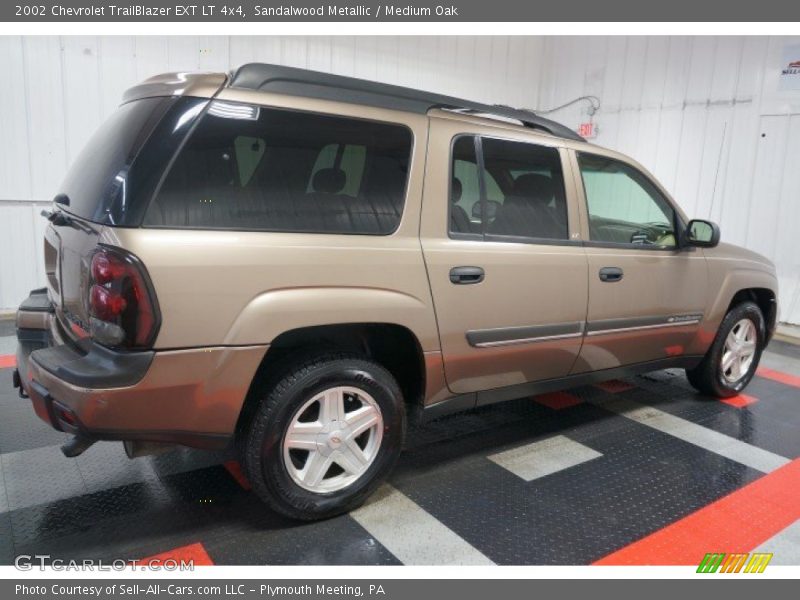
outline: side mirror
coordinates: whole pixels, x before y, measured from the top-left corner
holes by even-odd
[[[692,219],[689,223],[686,229],[685,238],[686,245],[711,248],[717,246],[720,240],[720,229],[718,225],[710,221],[699,219]]]

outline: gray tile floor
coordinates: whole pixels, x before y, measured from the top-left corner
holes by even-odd
[[[119,443],[98,443],[77,459],[65,459],[57,448],[67,437],[39,421],[27,403],[17,398],[10,387],[10,371],[0,369],[0,518],[12,511],[34,511],[62,500],[148,482],[154,490],[164,489],[168,477],[218,464],[231,457],[224,454],[179,450],[158,456],[129,461]],[[446,553],[450,561],[461,564],[491,564],[492,559],[435,516],[436,510],[424,507],[401,485],[387,486],[366,505],[351,515],[358,524],[402,562],[409,564],[433,564]],[[528,482],[541,480],[591,460],[607,460],[600,453],[561,434],[537,442],[514,446],[488,456],[489,460]],[[681,423],[665,412],[645,413],[637,424],[657,429],[679,439],[674,430],[656,427],[666,419],[668,425],[678,423],[679,432],[702,431],[702,437],[687,440],[692,444],[726,456],[730,448],[718,442],[725,436],[685,420]],[[800,564],[800,521],[765,542],[763,547],[776,554],[775,564]],[[762,359],[763,366],[800,377],[800,363],[795,349],[774,343]],[[467,419],[483,419],[490,428],[509,417],[503,411],[463,417]],[[0,355],[7,352],[2,349],[15,346],[14,339],[0,335]],[[737,462],[751,459],[750,447],[730,458]],[[745,443],[734,440],[733,446],[738,447]],[[438,548],[439,552],[431,554],[429,548]],[[417,477],[425,478],[424,468]],[[542,473],[543,464],[549,471]],[[623,416],[637,416],[635,412]]]

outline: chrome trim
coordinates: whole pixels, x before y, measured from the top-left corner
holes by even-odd
[[[490,342],[486,342],[473,344],[474,347],[479,348],[483,348],[514,345],[538,342],[582,337],[584,335],[582,331],[577,333],[536,337]]]
[[[466,335],[467,340],[470,345],[477,348],[483,348],[532,343],[565,339],[578,338],[583,336],[585,328],[585,322],[572,322],[541,325],[509,327],[468,331]]]
[[[588,336],[595,336],[616,333],[665,328],[699,324],[702,319],[693,319],[693,320],[647,325],[619,328],[589,331],[585,334]]]

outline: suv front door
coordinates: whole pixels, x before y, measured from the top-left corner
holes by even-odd
[[[455,393],[467,393],[565,376],[570,372],[580,350],[585,319],[587,292],[587,263],[583,247],[572,237],[578,234],[578,216],[574,201],[574,177],[564,178],[564,171],[570,172],[568,153],[546,138],[539,144],[516,132],[504,131],[500,140],[496,129],[464,131],[464,123],[444,118],[432,118],[420,236],[435,306],[448,388]]]
[[[575,152],[573,164],[581,199],[579,203],[589,269],[589,300],[585,341],[573,373],[598,370],[680,356],[698,331],[707,294],[707,267],[702,251],[695,248],[678,249],[676,229],[683,226],[682,219],[665,194],[649,177],[628,163],[604,155]]]

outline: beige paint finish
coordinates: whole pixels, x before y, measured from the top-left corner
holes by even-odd
[[[126,90],[123,96],[123,103],[143,98],[165,96],[191,96],[205,98],[212,98],[227,81],[227,76],[221,73],[196,73],[174,72],[157,75],[147,79],[133,87]]]
[[[138,256],[147,268],[154,286],[162,314],[162,325],[155,344],[155,349],[225,345],[268,344],[281,333],[304,326],[352,323],[394,323],[408,328],[418,339],[423,351],[440,350],[423,257],[419,246],[418,233],[428,122],[424,116],[318,100],[309,100],[227,88],[217,98],[402,124],[410,129],[414,139],[405,206],[398,230],[388,236],[165,229],[153,228],[129,229],[104,227],[101,241],[124,248]]]
[[[453,393],[464,393],[568,375],[580,350],[581,337],[495,347],[474,347],[469,344],[465,333],[474,330],[584,322],[587,292],[587,269],[585,253],[581,245],[547,245],[448,239],[448,222],[450,171],[450,149],[453,138],[462,134],[477,134],[556,146],[553,138],[494,128],[479,121],[467,123],[451,118],[432,118],[421,232],[421,241],[435,306],[448,386]],[[467,285],[453,284],[449,278],[450,269],[460,266],[476,266],[485,269],[485,279],[482,283]],[[579,231],[574,202],[569,202],[570,231],[574,240]],[[567,196],[574,196],[574,187],[567,184]],[[567,172],[570,164],[562,161]]]
[[[679,250],[657,250],[626,247],[587,247],[589,299],[586,319],[588,323],[610,319],[646,317],[666,317],[690,313],[704,314],[709,290],[707,266],[702,250],[691,248]],[[579,373],[622,366],[647,361],[692,354],[696,351],[696,340],[700,327],[699,323],[684,326],[646,329],[586,336],[579,358],[572,372]],[[589,218],[583,184],[575,150],[610,157],[631,165],[648,177],[669,201],[684,221],[689,220],[668,193],[644,167],[624,155],[594,146],[569,142],[576,208],[580,215],[581,238],[590,242]],[[604,267],[617,267],[623,270],[623,280],[616,282],[600,281],[599,272]]]
[[[702,250],[708,263],[709,293],[706,299],[706,316],[695,342],[695,347],[700,350],[707,347],[712,342],[718,328],[727,311],[731,300],[739,290],[753,288],[771,290],[777,299],[778,283],[775,267],[767,258],[752,251],[728,243],[720,243],[717,247]]]
[[[587,317],[588,323],[608,319],[647,317],[667,317],[675,315],[704,313],[708,289],[707,263],[699,250],[661,251],[595,248],[588,247],[586,251],[589,265],[589,302]],[[659,328],[586,336],[580,358],[573,371],[577,373],[616,367],[646,361],[691,354],[699,324]],[[624,270],[624,278],[618,282],[602,282],[598,274],[603,267],[618,267]]]
[[[153,361],[143,379],[134,385],[107,389],[88,389],[69,384],[37,365],[34,353],[28,362],[28,373],[21,374],[25,381],[35,380],[44,386],[54,398],[74,411],[87,429],[118,434],[122,440],[125,432],[186,433],[229,435],[233,433],[252,379],[267,350],[267,345],[241,347],[211,347],[195,349],[155,352]],[[47,326],[54,338],[61,343],[55,318],[50,316]]]
[[[98,241],[130,250],[142,260],[154,284],[162,318],[154,360],[143,380],[132,387],[91,391],[66,384],[31,362],[30,374],[75,411],[88,427],[104,430],[136,430],[232,434],[249,385],[271,342],[287,330],[318,325],[357,323],[391,323],[405,326],[416,336],[425,355],[425,404],[438,403],[457,393],[469,393],[682,354],[701,355],[707,350],[735,292],[756,286],[778,291],[774,267],[760,256],[726,244],[707,250],[662,251],[585,247],[578,242],[588,239],[588,219],[574,151],[585,151],[620,159],[647,173],[639,164],[618,153],[497,120],[433,109],[427,116],[358,105],[223,87],[225,74],[167,74],[144,82],[126,93],[125,100],[156,95],[190,95],[403,124],[413,132],[414,144],[404,211],[398,230],[389,236],[103,227]],[[571,245],[488,242],[448,239],[450,141],[458,134],[473,134],[558,147],[565,176]],[[697,312],[705,315],[702,324],[538,341],[482,348],[470,346],[465,333],[471,330],[555,325],[607,319],[664,316]],[[455,285],[448,280],[451,267],[481,266],[486,279],[477,285]],[[604,266],[623,267],[625,275],[620,283],[601,283],[596,273]],[[74,238],[67,243],[71,251],[84,253],[88,242]],[[43,326],[42,317],[21,315],[22,322]],[[64,343],[50,318],[56,343]],[[75,307],[79,294],[69,292]],[[670,195],[651,177],[666,198]]]
[[[395,323],[406,327],[416,335],[424,351],[438,350],[438,340],[423,261],[416,239],[397,236],[362,236],[142,229],[106,229],[102,237],[105,241],[121,246],[137,255],[147,267],[158,297],[162,318],[162,325],[155,344],[155,349],[225,345],[268,344],[282,333],[299,327],[346,323]]]

